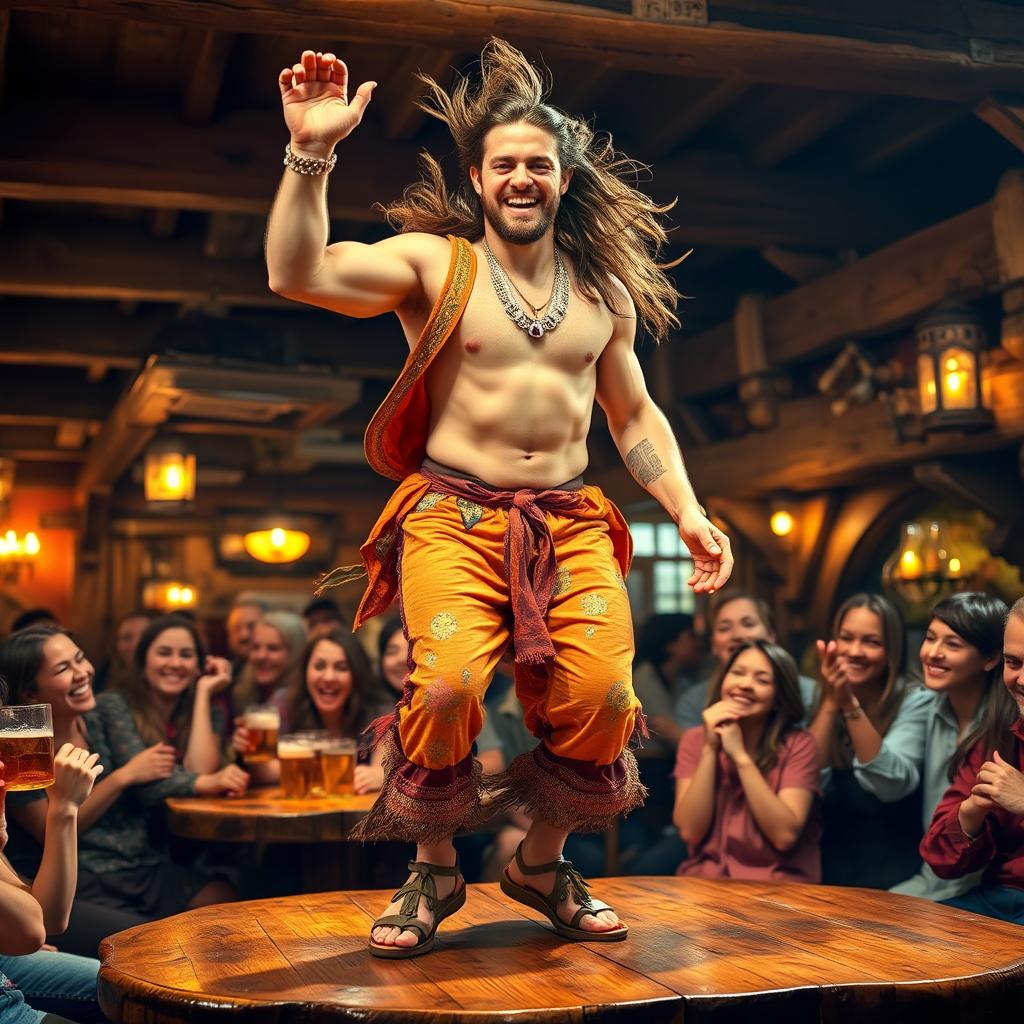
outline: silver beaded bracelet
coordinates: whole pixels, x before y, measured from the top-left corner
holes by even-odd
[[[283,162],[284,166],[298,173],[306,175],[318,175],[329,174],[335,167],[337,160],[337,154],[333,153],[329,158],[319,158],[299,156],[293,153],[289,142],[285,149],[285,154]]]

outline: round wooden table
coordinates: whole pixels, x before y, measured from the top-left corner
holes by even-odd
[[[240,798],[215,797],[167,798],[168,827],[176,835],[196,840],[256,844],[274,843],[301,844],[302,885],[305,892],[313,892],[352,886],[360,871],[361,853],[358,844],[347,841],[352,828],[363,818],[375,802],[377,794],[300,799],[285,799],[279,786],[253,789]]]
[[[626,942],[575,944],[560,940],[535,914],[506,898],[495,884],[472,885],[466,907],[442,926],[434,953],[408,961],[373,959],[366,950],[367,929],[391,893],[375,891],[340,892],[206,907],[119,933],[102,942],[99,999],[105,1013],[118,1024],[251,1021],[272,1024],[326,1020],[479,1024],[517,1019],[564,1024],[602,1021],[689,1024],[782,1021],[792,1024],[855,1021],[944,1022],[1018,1019],[1024,1000],[1024,929],[924,901],[872,890],[658,877],[598,880],[594,892],[614,905],[632,929]]]

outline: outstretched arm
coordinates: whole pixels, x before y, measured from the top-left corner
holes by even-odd
[[[611,435],[631,474],[666,510],[679,527],[680,536],[694,557],[694,572],[689,581],[695,592],[714,593],[726,583],[732,571],[733,560],[729,538],[709,522],[695,495],[687,475],[679,448],[667,419],[649,395],[634,348],[635,310],[623,288],[623,304],[628,303],[627,315],[615,318],[615,332],[600,358],[597,369],[597,399],[606,414]]]
[[[372,245],[345,241],[328,246],[329,224],[326,202],[327,174],[304,174],[286,167],[270,216],[266,237],[266,255],[270,289],[284,296],[361,318],[398,310],[403,305],[421,300],[420,270],[426,261],[437,258],[437,245],[447,251],[445,240],[413,233],[397,236]],[[348,68],[334,55],[306,50],[299,64],[281,71],[278,80],[292,153],[297,157],[331,158],[337,144],[358,126],[377,83],[365,82],[348,101]],[[339,152],[336,174],[344,178],[344,152]]]

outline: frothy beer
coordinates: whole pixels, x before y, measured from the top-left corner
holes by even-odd
[[[356,747],[355,741],[344,740],[340,741],[329,741],[317,747],[321,764],[322,782],[325,793],[332,795],[353,794]]]
[[[245,725],[248,735],[247,747],[243,759],[249,763],[263,763],[273,760],[277,755],[277,748],[280,723],[280,715],[277,709],[256,708],[247,710],[245,714]]]
[[[311,795],[312,790],[320,783],[320,761],[314,746],[311,742],[302,740],[291,740],[283,738],[277,743],[277,754],[280,764],[280,779],[283,796],[290,799],[304,799]]]
[[[3,763],[2,773],[7,792],[34,790],[48,787],[54,783],[53,759],[54,755],[54,742],[52,730],[46,731],[38,729],[15,729],[9,728],[0,728],[0,759]]]

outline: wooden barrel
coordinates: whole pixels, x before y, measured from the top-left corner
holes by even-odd
[[[1024,932],[1018,927],[908,897],[873,890],[658,877],[599,880],[594,893],[613,904],[632,930],[626,942],[577,944],[560,940],[535,914],[506,898],[495,885],[472,885],[466,908],[442,926],[436,951],[416,960],[388,961],[372,958],[366,948],[368,928],[391,894],[377,891],[340,892],[208,907],[121,932],[103,942],[99,992],[103,1011],[119,1024],[171,1024],[241,1020],[270,1024],[303,1024],[315,1020],[478,1024],[514,1020],[583,1024],[601,1021],[688,1024],[781,1021],[791,1024],[864,1020],[935,1024],[957,1021],[1014,1021],[1024,1005]]]

